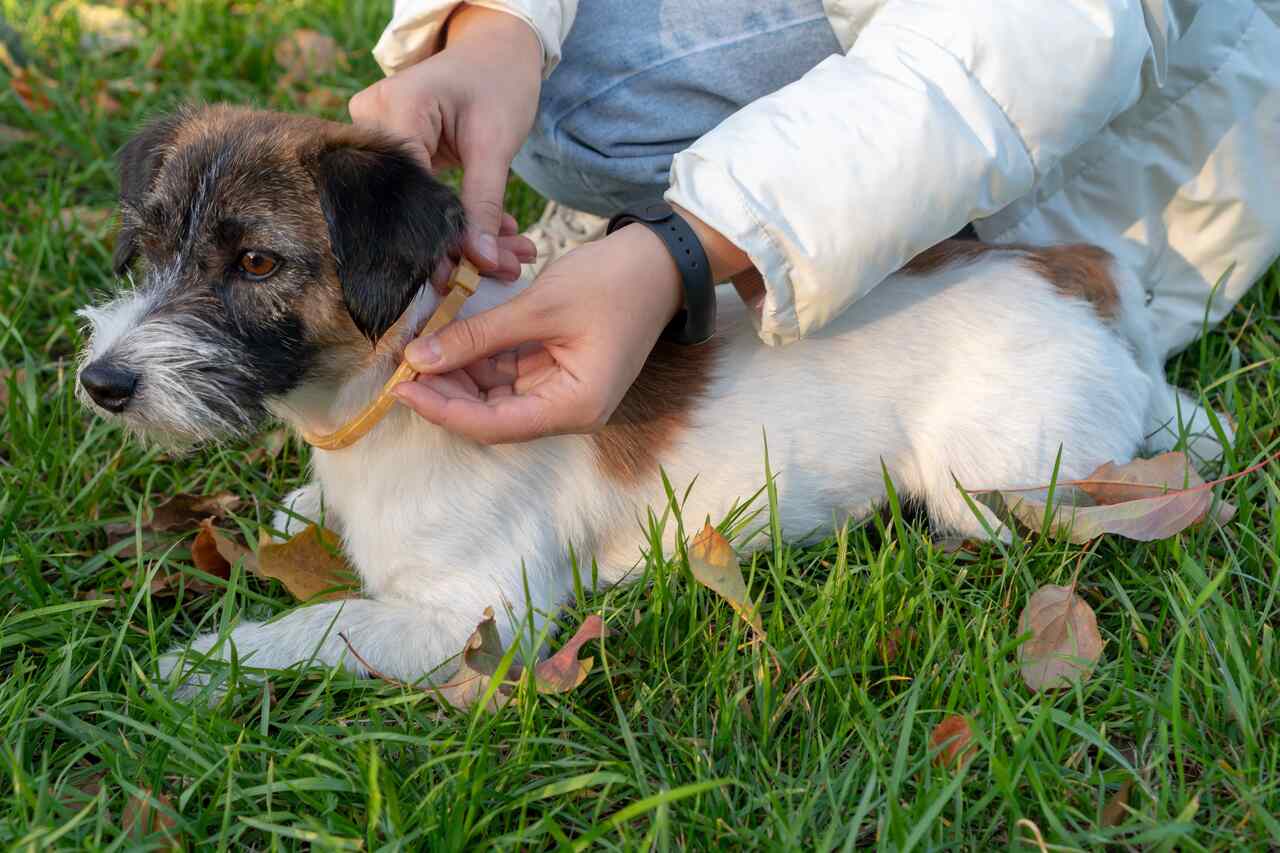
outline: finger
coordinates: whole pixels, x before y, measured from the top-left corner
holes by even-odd
[[[523,235],[510,235],[499,237],[499,247],[513,253],[517,259],[525,264],[537,258],[537,248],[533,241]]]
[[[516,347],[526,341],[543,339],[554,320],[546,311],[539,308],[540,299],[529,290],[510,301],[469,317],[452,322],[435,334],[414,340],[405,348],[405,358],[419,373],[438,374],[469,365],[476,361]]]
[[[354,125],[377,129],[404,140],[410,152],[428,170],[432,170],[432,156],[438,144],[441,128],[439,111],[434,109],[410,110],[396,108],[395,84],[388,78],[357,93],[349,100],[348,109]]]
[[[506,159],[480,156],[471,158],[465,163],[460,196],[468,218],[468,232],[464,243],[468,256],[486,273],[494,272],[501,266],[503,261],[497,240],[501,228],[504,211],[503,202],[510,162]]]
[[[401,383],[393,390],[394,395],[425,419],[451,432],[485,444],[495,444],[529,440],[552,434],[552,401],[536,396],[506,395],[485,402],[445,396],[431,386],[430,382]]]
[[[508,350],[489,358],[481,359],[467,366],[466,372],[479,389],[488,391],[498,387],[512,385],[519,377],[517,356],[515,350]]]
[[[499,237],[506,237],[516,235],[519,231],[518,222],[511,214],[504,212],[502,216],[502,220],[498,234]]]

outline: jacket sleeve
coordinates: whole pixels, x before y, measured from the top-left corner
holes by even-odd
[[[395,0],[393,18],[384,31],[373,51],[374,57],[384,72],[389,75],[429,57],[440,49],[441,32],[449,16],[460,3],[455,0]],[[468,4],[505,12],[523,20],[536,32],[543,50],[543,77],[549,75],[560,59],[562,45],[569,32],[576,14],[577,0],[468,0]]]
[[[1019,0],[888,0],[858,35],[847,55],[830,57],[794,83],[743,108],[674,159],[667,198],[692,211],[748,254],[766,282],[759,333],[767,343],[786,343],[818,329],[919,252],[1031,191],[1045,172],[1139,98],[1144,79],[1159,80],[1164,41],[1162,1],[1104,0],[1058,0],[1048,3]]]

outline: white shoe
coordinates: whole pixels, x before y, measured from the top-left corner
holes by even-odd
[[[529,277],[536,277],[550,263],[575,248],[603,236],[609,219],[584,212],[550,201],[547,205],[538,222],[523,234],[536,245],[538,255],[534,262],[524,265],[524,273]]]

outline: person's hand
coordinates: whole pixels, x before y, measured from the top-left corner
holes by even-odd
[[[423,375],[394,389],[395,395],[429,421],[476,441],[493,444],[527,440],[551,434],[589,432],[602,428],[638,374],[659,335],[683,301],[678,271],[662,241],[644,226],[632,224],[603,239],[578,248],[552,263],[526,291],[496,308],[450,324],[434,336],[409,344],[404,358]]]
[[[504,212],[503,199],[510,164],[532,127],[541,86],[542,52],[537,36],[527,24],[510,14],[474,6],[463,6],[449,18],[446,46],[438,54],[358,92],[348,106],[354,124],[375,127],[409,140],[429,168],[460,166],[464,169],[461,194],[469,225],[464,244],[465,255],[486,275],[509,280],[519,276],[521,262],[533,261],[537,250],[529,240],[514,233],[513,222]]]

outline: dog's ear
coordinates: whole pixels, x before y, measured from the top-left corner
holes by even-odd
[[[144,195],[152,186],[178,128],[186,116],[180,111],[151,121],[124,146],[118,154],[122,224],[112,259],[112,267],[116,276],[122,275],[130,266],[138,251],[137,230],[131,222],[135,211]]]
[[[318,187],[346,307],[356,327],[374,342],[398,319],[437,264],[460,240],[465,222],[462,206],[455,193],[437,180],[401,145],[378,137],[333,144],[320,153],[316,170]]]

